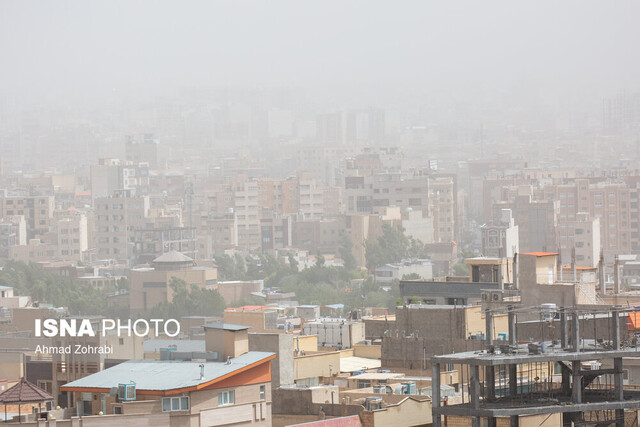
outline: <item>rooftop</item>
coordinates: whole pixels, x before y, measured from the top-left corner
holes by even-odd
[[[0,404],[36,403],[54,400],[52,395],[29,382],[23,377],[22,377],[19,382],[12,387],[0,394]]]
[[[211,323],[203,325],[204,328],[216,329],[220,329],[232,331],[236,331],[245,330],[251,328],[248,326],[239,325],[224,323]]]
[[[172,347],[181,352],[205,352],[205,340],[183,340],[175,339],[177,340],[165,339],[150,339],[144,341],[144,352],[147,353],[156,352],[163,348],[170,348]]]
[[[351,372],[370,369],[376,369],[381,367],[381,360],[377,359],[358,357],[353,356],[351,357],[340,357],[340,372]]]
[[[274,353],[252,351],[238,357],[230,359],[229,363],[221,362],[171,361],[131,360],[64,385],[61,390],[66,391],[100,390],[106,392],[123,383],[135,383],[138,392],[151,391],[171,391],[178,392],[199,390],[222,380],[235,373],[240,373],[276,357]],[[204,364],[204,378],[200,377],[200,364]]]
[[[530,252],[526,253],[521,253],[521,255],[532,255],[538,257],[553,256],[557,256],[558,254],[559,253],[545,252]]]
[[[193,259],[179,252],[175,251],[170,251],[161,255],[153,260],[153,263],[184,263],[193,262]]]
[[[610,350],[603,348],[600,343],[598,348],[594,347],[593,340],[582,340],[580,347],[584,351],[566,351],[559,346],[555,346],[550,342],[546,342],[546,352],[538,354],[529,354],[528,348],[528,344],[520,344],[515,352],[511,353],[490,353],[484,350],[480,351],[472,351],[436,356],[431,357],[433,362],[442,363],[471,364],[470,365],[490,366],[541,362],[580,361],[612,358],[619,357],[629,357],[640,356],[640,352],[638,348],[625,347],[618,350]]]

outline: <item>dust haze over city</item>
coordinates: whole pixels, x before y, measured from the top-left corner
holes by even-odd
[[[98,417],[111,416],[114,423],[172,425],[293,425],[330,420],[337,425],[480,425],[482,417],[493,427],[503,417],[513,426],[620,425],[638,415],[640,300],[640,57],[638,53],[640,3],[581,1],[403,1],[0,1],[0,354],[0,403],[10,407],[0,419],[36,424],[35,417],[56,419],[64,427],[83,416],[83,426],[103,425]],[[21,402],[19,388],[37,397]]]

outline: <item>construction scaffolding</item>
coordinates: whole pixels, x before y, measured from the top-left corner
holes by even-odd
[[[486,310],[487,337],[484,350],[451,354],[432,357],[433,427],[442,426],[441,416],[457,416],[472,417],[471,425],[480,427],[482,418],[487,418],[489,427],[496,426],[497,418],[510,417],[510,426],[519,426],[519,416],[562,413],[564,425],[609,425],[624,426],[624,409],[640,407],[640,391],[623,389],[623,357],[640,357],[634,328],[629,332],[627,327],[621,328],[621,320],[635,319],[637,309],[614,308],[588,312],[577,309],[558,309],[551,304],[540,307],[521,308],[507,307],[509,329],[508,340],[493,340],[493,316],[498,310]],[[460,365],[463,402],[457,405],[442,405],[439,393],[441,365]],[[530,315],[532,310],[540,311],[540,341],[517,341],[517,313],[527,311]],[[580,326],[591,316],[597,316],[607,316],[608,327],[600,331],[588,331],[596,339],[585,339]],[[556,330],[559,319],[560,332]]]

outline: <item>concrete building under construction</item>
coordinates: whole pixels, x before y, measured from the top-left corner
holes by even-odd
[[[509,334],[507,339],[493,340],[493,334],[487,334],[484,350],[443,355],[432,357],[433,399],[433,427],[443,426],[443,417],[470,417],[470,425],[479,427],[484,417],[489,427],[496,426],[499,418],[507,418],[511,426],[520,426],[519,416],[547,414],[556,417],[561,425],[586,426],[625,425],[625,410],[640,408],[640,390],[625,389],[623,381],[623,359],[640,356],[635,328],[628,328],[623,322],[636,318],[637,309],[610,308],[590,315],[606,316],[608,327],[600,331],[596,339],[587,339],[581,328],[586,313],[573,308],[559,309],[552,305],[544,305],[535,309],[508,307]],[[446,398],[441,400],[439,382],[441,370],[457,365],[461,370],[462,404],[448,405]],[[518,340],[516,326],[518,313],[537,310],[543,321],[540,325],[541,340],[532,342]],[[493,311],[488,309],[486,313],[486,329],[493,330]],[[554,331],[559,325],[560,331]]]

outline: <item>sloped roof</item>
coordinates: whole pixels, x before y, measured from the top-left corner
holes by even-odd
[[[85,389],[100,390],[108,390],[122,383],[134,383],[137,390],[167,392],[171,391],[178,392],[187,388],[200,388],[246,370],[263,362],[271,360],[276,357],[274,353],[252,351],[235,358],[230,359],[229,363],[219,362],[173,361],[131,360],[61,386],[61,391],[77,391]],[[204,364],[204,378],[200,378],[200,364]]]
[[[236,331],[245,330],[250,328],[250,326],[239,325],[226,323],[216,322],[218,323],[211,323],[203,325],[204,328],[229,330],[230,331]]]
[[[558,253],[546,252],[526,252],[528,253],[523,253],[520,255],[533,255],[537,257],[541,257],[548,256],[558,255]]]
[[[352,372],[361,370],[372,369],[381,367],[381,363],[380,359],[376,359],[359,357],[352,356],[350,357],[346,357],[340,358],[340,372]]]
[[[0,404],[36,403],[50,401],[54,399],[53,396],[28,381],[23,376],[19,382],[12,387],[0,394]]]
[[[182,263],[193,262],[193,259],[177,251],[173,250],[161,255],[152,261],[155,263]]]

